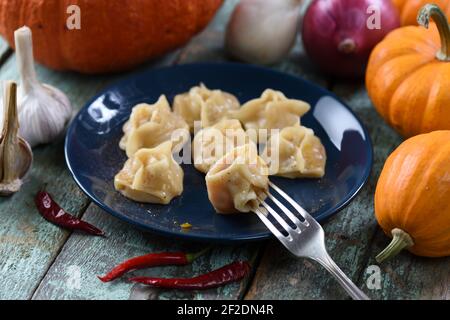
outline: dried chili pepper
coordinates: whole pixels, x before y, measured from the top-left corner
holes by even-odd
[[[38,210],[41,215],[48,221],[54,224],[70,230],[77,230],[85,232],[89,234],[99,236],[103,236],[104,232],[96,227],[68,213],[57,204],[47,192],[43,191],[39,191],[35,197],[35,203]]]
[[[103,277],[97,277],[103,282],[109,282],[116,279],[120,277],[124,274],[129,271],[146,268],[159,266],[178,265],[185,265],[189,264],[209,250],[208,248],[197,253],[192,254],[188,254],[180,252],[168,253],[153,253],[145,255],[132,258],[121,263],[110,271],[108,274]]]
[[[192,278],[165,278],[143,277],[136,277],[129,280],[131,281],[161,288],[165,288],[185,290],[200,290],[214,288],[233,282],[241,280],[250,272],[251,268],[250,264],[247,262],[238,261],[225,266],[221,268],[205,274]]]

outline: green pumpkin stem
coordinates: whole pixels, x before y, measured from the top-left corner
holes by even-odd
[[[376,256],[376,262],[380,263],[395,256],[403,250],[403,249],[408,248],[414,245],[414,243],[410,235],[401,229],[396,228],[391,231],[393,238],[391,242],[381,253]]]
[[[439,31],[441,42],[441,50],[437,54],[437,58],[442,61],[450,61],[450,26],[446,16],[442,10],[438,6],[434,4],[427,4],[420,10],[417,19],[418,23],[428,29],[431,19],[435,22],[437,27]]]

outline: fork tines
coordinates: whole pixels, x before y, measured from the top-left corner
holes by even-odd
[[[291,232],[299,233],[310,225],[308,221],[312,217],[305,210],[281,189],[271,182],[269,182],[270,187],[290,205],[304,221],[301,221],[297,215],[296,215],[290,210],[279,200],[272,194],[269,192],[267,196],[289,220],[291,225],[272,207],[264,200],[261,199],[261,206],[254,211],[273,234],[279,238],[282,237],[287,237],[281,232],[285,231],[288,235],[288,238],[291,238]],[[278,223],[282,227],[282,231],[279,230],[277,226],[268,218],[272,216]]]

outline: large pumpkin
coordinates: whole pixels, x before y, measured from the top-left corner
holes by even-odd
[[[406,137],[437,130],[446,130],[450,128],[450,29],[446,17],[438,7],[433,5],[426,5],[421,12],[421,24],[428,26],[431,17],[437,24],[431,24],[429,30],[418,26],[408,26],[393,31],[381,42],[374,49],[369,60],[366,76],[366,84],[369,95],[377,110],[386,121],[399,132]]]
[[[378,222],[386,234],[394,238],[390,246],[377,257],[378,262],[390,257],[406,247],[414,254],[429,257],[450,256],[450,131],[436,131],[431,133],[416,136],[406,141],[390,155],[385,164],[378,182],[375,195],[375,211]]]
[[[156,57],[184,44],[194,35],[204,28],[221,5],[222,0],[132,0],[122,1],[100,0],[0,0],[0,34],[4,36],[13,47],[14,31],[25,24],[33,30],[35,58],[41,63],[57,70],[74,70],[86,73],[96,73],[118,71],[131,68],[151,58]],[[70,5],[77,5],[80,9],[81,29],[68,30],[66,22],[71,15],[67,13]]]
[[[417,16],[420,9],[421,8],[428,3],[433,3],[437,5],[442,8],[449,18],[450,16],[450,0],[393,0],[393,2],[398,9],[400,14],[401,22],[402,26],[411,25],[417,25]]]

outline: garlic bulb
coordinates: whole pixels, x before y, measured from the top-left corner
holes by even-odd
[[[228,24],[225,43],[228,52],[234,57],[247,62],[261,64],[272,64],[278,62],[290,52],[295,43],[298,29],[301,11],[300,6],[303,0],[242,0],[236,7]]]
[[[21,81],[19,105],[19,122],[21,123],[20,134],[32,147],[41,144],[49,143],[59,136],[63,131],[72,114],[72,108],[69,100],[66,95],[56,88],[49,85],[39,83],[35,72],[33,55],[32,36],[31,30],[27,27],[23,27],[15,31],[15,42],[18,65]]]
[[[5,196],[10,195],[20,190],[22,183],[22,179],[30,169],[33,157],[32,150],[25,140],[18,136],[19,124],[17,114],[17,85],[13,82],[9,82],[5,85],[3,111],[4,109],[2,132],[0,138],[0,196]]]

